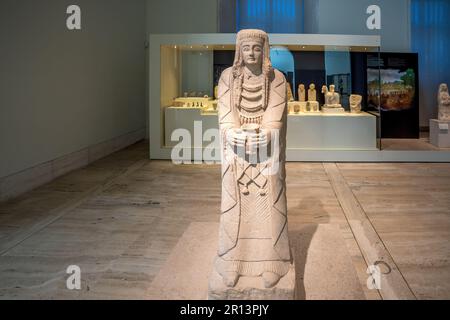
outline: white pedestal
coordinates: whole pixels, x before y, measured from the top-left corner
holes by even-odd
[[[288,113],[291,114],[295,114],[301,112],[305,112],[307,107],[307,103],[306,102],[292,101],[290,102],[288,102]]]
[[[288,115],[287,134],[287,146],[288,150],[296,149],[311,150],[377,150],[377,136],[376,117],[365,112],[357,114],[345,113],[338,114],[324,113],[315,113],[310,112],[306,113]]]
[[[218,112],[204,112],[201,108],[175,107],[167,107],[164,114],[165,128],[165,146],[176,146],[180,141],[171,141],[171,136],[174,131],[178,129],[185,129],[190,132],[192,139],[192,143],[194,143],[195,131],[194,133],[195,126],[195,122],[198,121],[198,123],[201,127],[202,131],[198,133],[202,135],[206,130],[211,129],[218,128]],[[207,145],[211,142],[203,142],[203,146]]]
[[[450,148],[450,121],[440,121],[436,119],[431,119],[430,122],[430,143],[440,148]]]
[[[315,101],[308,101],[307,104],[307,111],[312,112],[320,112],[319,102]]]
[[[322,112],[330,114],[336,114],[345,113],[345,109],[341,107],[329,107],[323,106],[322,108]]]

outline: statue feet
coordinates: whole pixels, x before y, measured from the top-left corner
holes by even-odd
[[[223,276],[223,280],[224,282],[227,287],[234,287],[238,281],[239,275],[237,272],[225,272],[225,273]]]
[[[281,277],[277,274],[272,272],[264,272],[262,275],[263,280],[265,288],[271,288],[276,285],[279,281]]]

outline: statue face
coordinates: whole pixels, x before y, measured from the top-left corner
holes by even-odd
[[[260,66],[262,66],[262,62],[263,50],[262,43],[258,41],[244,41],[241,47],[241,51],[244,63],[247,65]]]
[[[333,92],[335,91],[335,86],[334,85],[330,85],[330,91]]]
[[[310,84],[309,88],[312,90],[316,89],[315,88],[315,85],[314,84]]]
[[[305,88],[306,87],[302,84],[300,84],[299,87],[302,92]]]

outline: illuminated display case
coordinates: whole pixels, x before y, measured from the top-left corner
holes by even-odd
[[[272,65],[284,74],[289,84],[287,109],[288,115],[287,144],[287,161],[300,160],[305,151],[332,152],[379,151],[380,128],[379,105],[368,102],[368,87],[372,94],[379,94],[373,84],[378,82],[373,76],[379,74],[380,66],[367,58],[379,55],[380,36],[314,35],[270,34]],[[196,149],[208,147],[214,139],[203,139],[205,131],[218,129],[217,86],[221,73],[233,64],[235,49],[235,34],[188,34],[184,35],[150,35],[150,89],[149,116],[150,158],[155,159],[170,159],[173,147],[180,144],[180,132],[189,133],[191,140],[182,142],[191,147],[193,159],[200,153]]]

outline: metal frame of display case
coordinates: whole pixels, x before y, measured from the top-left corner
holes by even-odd
[[[169,46],[196,46],[200,47],[211,46],[234,46],[236,41],[236,34],[151,34],[149,41],[149,103],[148,107],[149,125],[148,131],[149,135],[150,159],[171,159],[172,147],[163,145],[164,139],[164,115],[161,106],[161,48]],[[287,148],[287,161],[327,161],[358,162],[450,162],[450,151],[406,151],[370,150],[335,150],[293,149]],[[364,52],[365,48],[379,50],[381,42],[380,36],[344,35],[300,34],[269,34],[271,46],[279,46],[295,47],[300,50],[311,51],[343,51],[348,50]],[[379,133],[376,138],[379,145]],[[379,132],[379,120],[377,126]],[[192,154],[196,153],[194,149]]]

